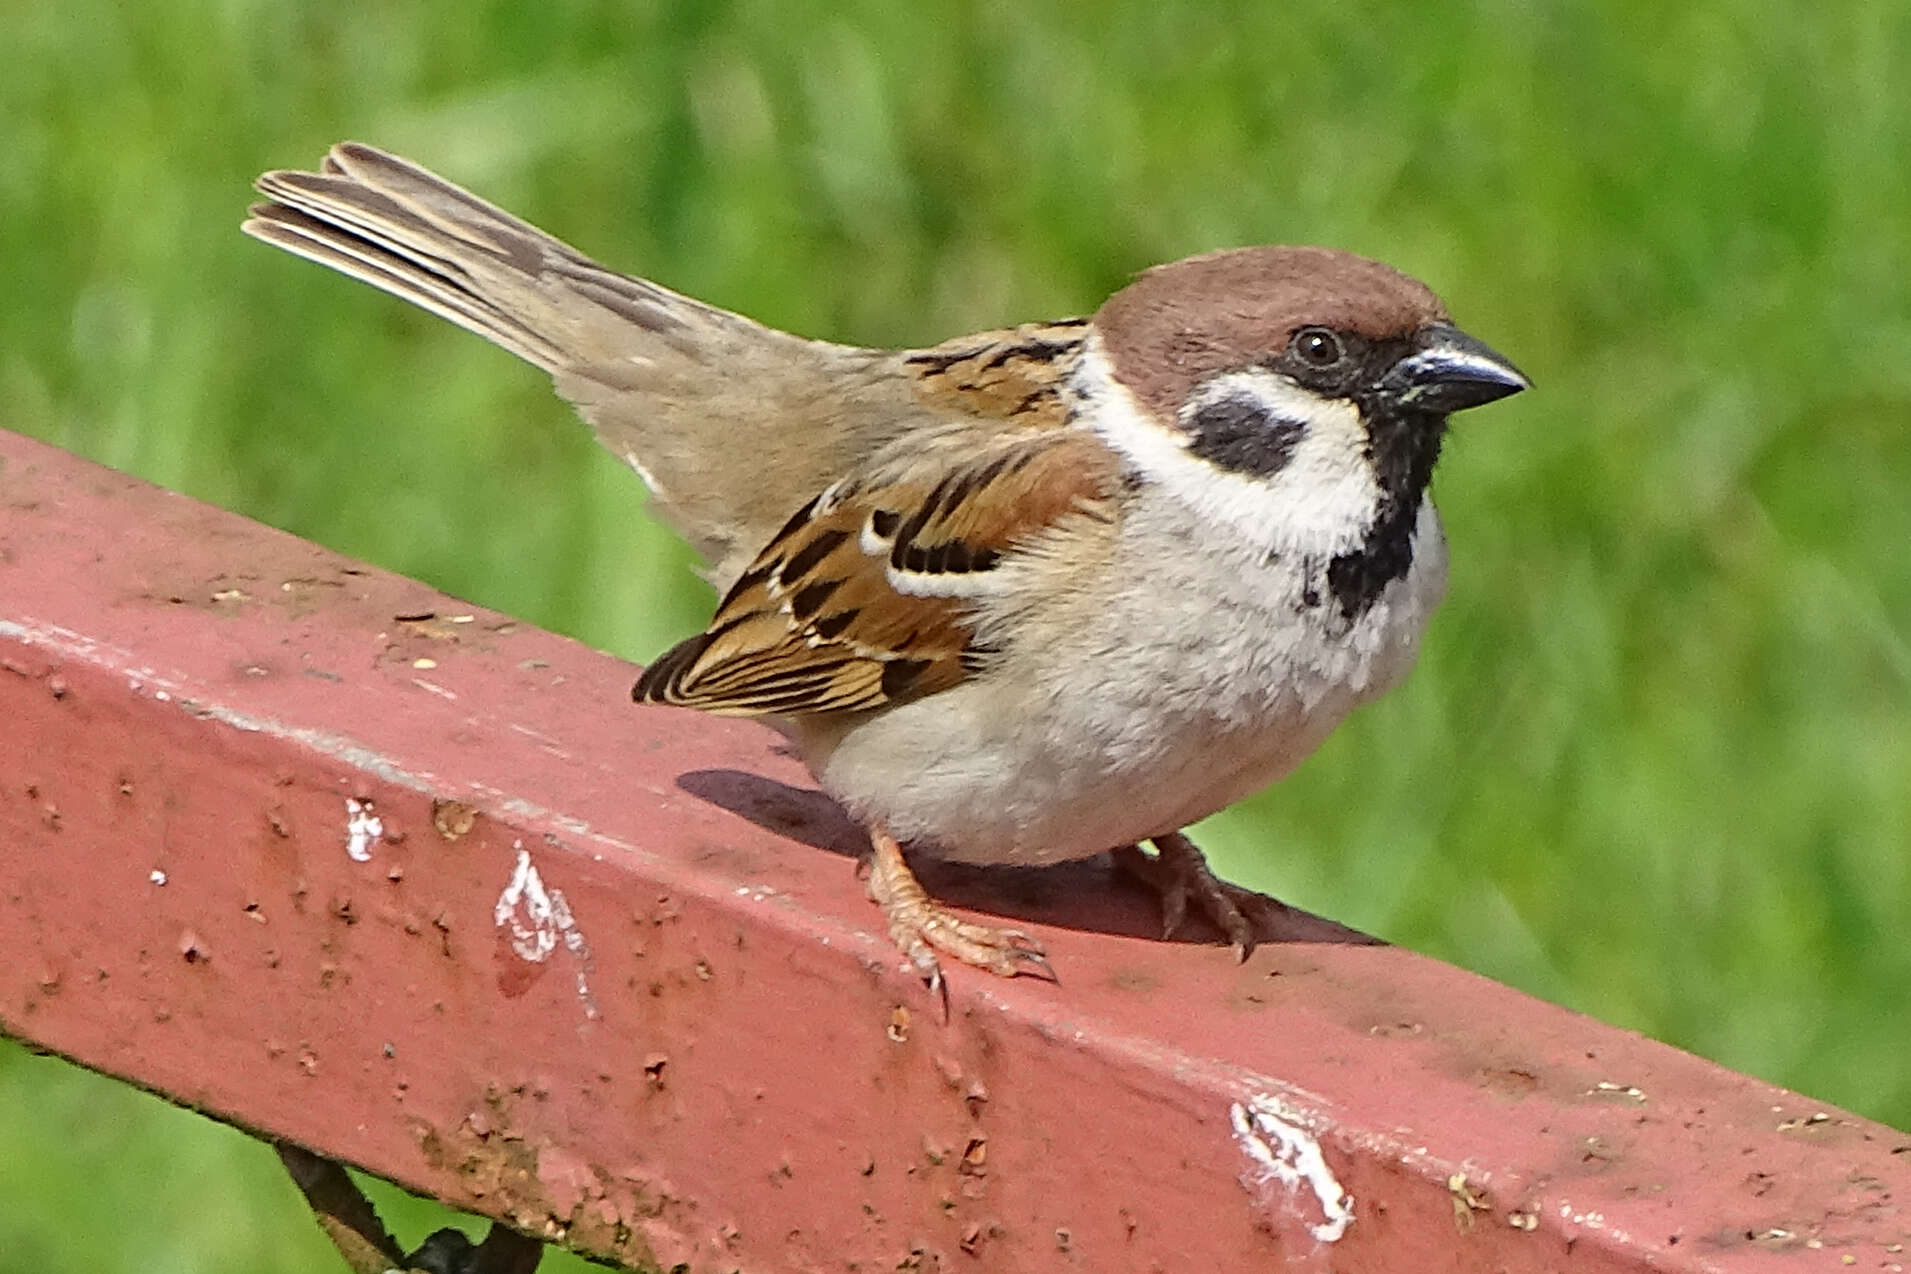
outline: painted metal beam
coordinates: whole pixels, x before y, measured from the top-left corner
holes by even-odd
[[[900,964],[852,870],[859,836],[764,729],[629,703],[630,664],[15,435],[0,440],[0,1029],[233,1123],[354,1163],[413,1189],[641,1270],[1364,1271],[1899,1270],[1911,1239],[1911,1137],[1308,916],[1240,967],[1219,944],[1157,941],[1152,903],[1098,863],[1025,873],[929,872],[944,896],[1037,932],[1062,984],[954,974],[949,1022]]]

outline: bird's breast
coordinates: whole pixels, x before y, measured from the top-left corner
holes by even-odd
[[[1275,782],[1311,753],[1355,706],[1396,684],[1414,662],[1427,619],[1445,589],[1446,555],[1437,517],[1426,504],[1415,529],[1414,565],[1357,617],[1337,608],[1325,577],[1327,564],[1256,558],[1191,537],[1167,509],[1132,511],[1100,569],[1015,594],[1014,636],[986,668],[952,689],[852,721],[798,727],[799,742],[823,786],[860,816],[880,821],[897,835],[960,862],[1032,864],[1065,861],[1177,829]]]

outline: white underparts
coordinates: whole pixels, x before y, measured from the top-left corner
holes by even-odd
[[[1219,398],[1249,398],[1261,405],[1270,419],[1292,421],[1305,426],[1286,465],[1268,477],[1228,471],[1189,451],[1190,435],[1174,422],[1155,420],[1116,378],[1098,336],[1092,334],[1074,373],[1073,388],[1086,411],[1088,423],[1116,450],[1198,515],[1226,527],[1258,554],[1330,557],[1359,547],[1375,522],[1382,492],[1368,454],[1370,440],[1356,405],[1345,399],[1325,399],[1272,371],[1248,370],[1216,376],[1197,391],[1187,410]]]

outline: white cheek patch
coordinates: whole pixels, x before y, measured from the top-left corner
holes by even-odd
[[[1301,426],[1285,465],[1268,477],[1229,471],[1189,451],[1190,434],[1150,419],[1126,388],[1115,380],[1098,338],[1092,338],[1076,370],[1076,387],[1088,406],[1090,423],[1107,442],[1202,517],[1224,525],[1263,553],[1329,556],[1357,549],[1373,526],[1383,494],[1368,456],[1369,438],[1357,408],[1347,399],[1323,399],[1274,372],[1245,370],[1212,380],[1196,405],[1226,397],[1251,399],[1273,422],[1288,421]]]

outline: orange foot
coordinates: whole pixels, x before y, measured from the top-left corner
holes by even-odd
[[[1266,895],[1225,881],[1214,875],[1200,849],[1180,831],[1151,839],[1157,853],[1151,856],[1134,844],[1113,850],[1115,865],[1161,896],[1164,938],[1173,936],[1184,922],[1191,902],[1222,931],[1233,947],[1238,961],[1245,961],[1260,939],[1277,931],[1281,920],[1294,914],[1291,908]]]
[[[1040,944],[1020,930],[992,927],[961,919],[930,898],[909,867],[898,842],[880,828],[870,828],[873,850],[865,883],[870,897],[884,909],[892,939],[932,991],[947,998],[937,950],[971,966],[1005,977],[1025,974],[1051,981],[1057,980]]]

